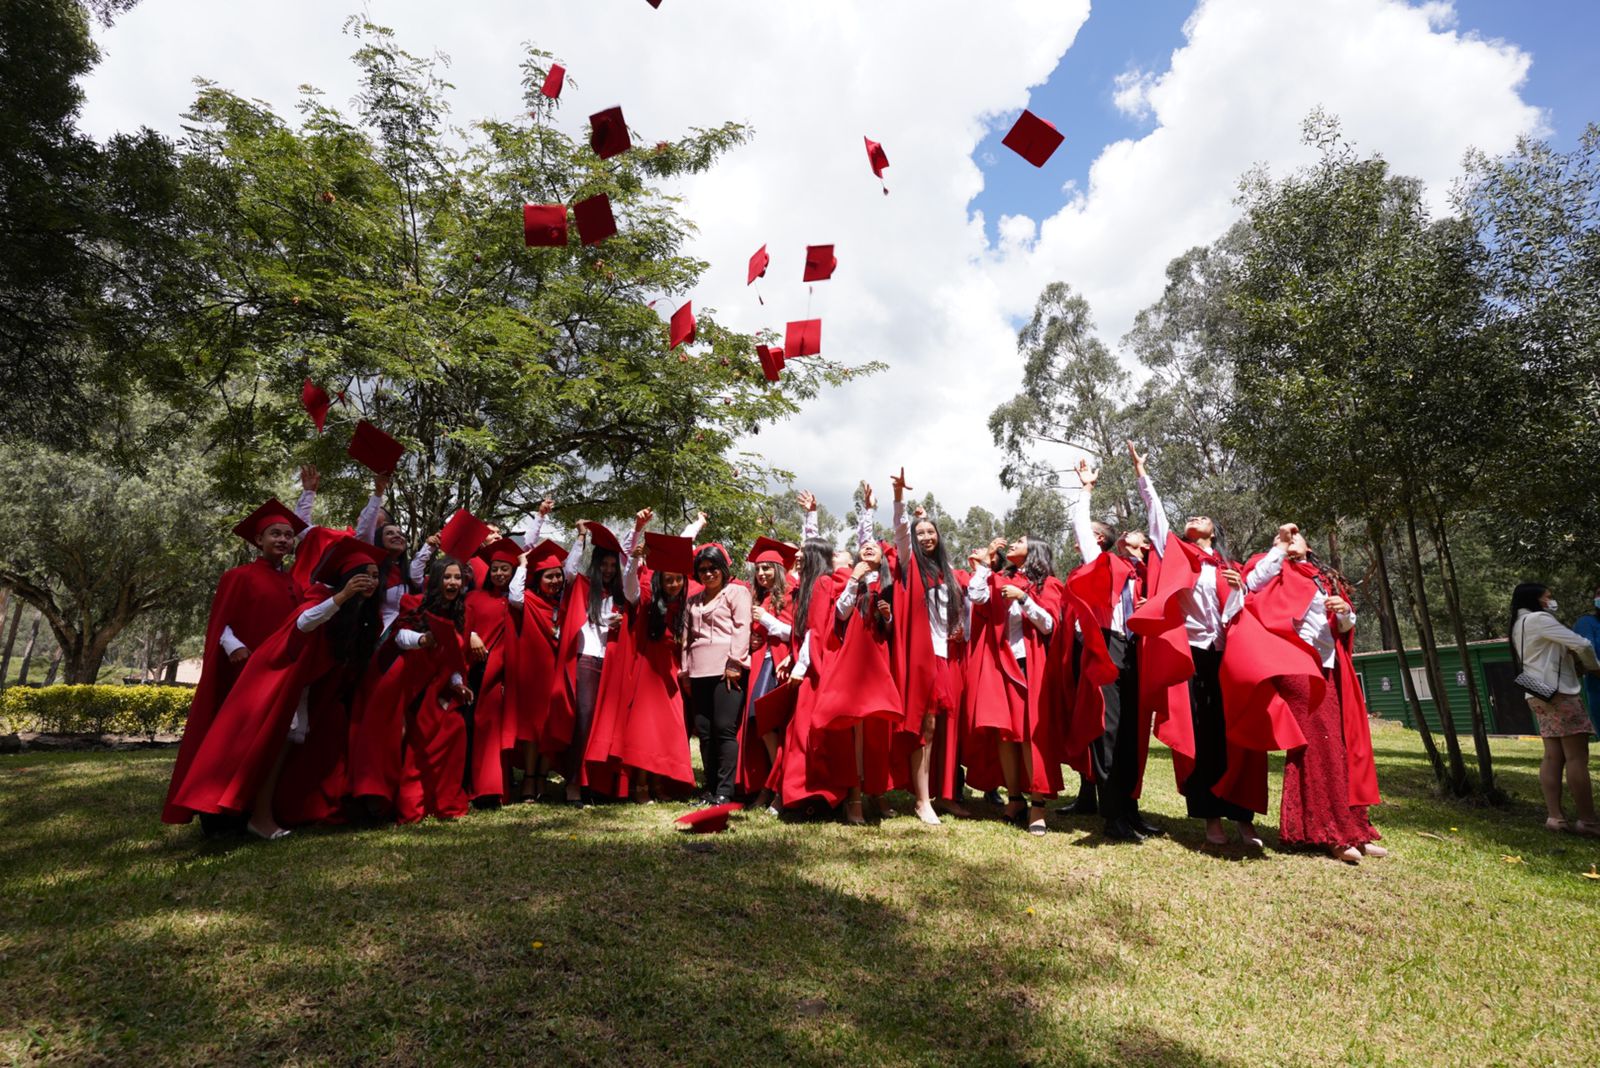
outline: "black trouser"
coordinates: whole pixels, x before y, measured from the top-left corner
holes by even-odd
[[[591,729],[604,660],[600,657],[580,655],[577,661],[573,736],[563,762],[563,776],[568,783],[580,782],[584,756]]]
[[[1138,714],[1138,678],[1137,647],[1134,642],[1109,630],[1103,630],[1110,659],[1120,669],[1117,679],[1100,687],[1104,702],[1105,732],[1090,747],[1091,764],[1097,781],[1099,812],[1108,820],[1129,816],[1138,811],[1133,796],[1140,772],[1140,718]]]
[[[1226,722],[1224,716],[1219,674],[1222,656],[1219,650],[1191,647],[1195,668],[1188,685],[1195,749],[1194,767],[1184,785],[1188,815],[1195,818],[1224,818],[1247,822],[1253,819],[1251,811],[1215,796],[1212,789],[1227,771]]]
[[[707,792],[726,799],[733,796],[738,759],[738,728],[745,701],[746,676],[742,675],[731,686],[722,675],[691,678],[688,704],[699,745]]]

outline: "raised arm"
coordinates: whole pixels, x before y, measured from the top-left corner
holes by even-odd
[[[689,522],[683,529],[679,536],[693,540],[698,538],[708,522],[707,512],[699,511],[695,519]]]
[[[315,497],[320,484],[320,471],[313,465],[307,464],[300,467],[300,478],[302,489],[295,508],[296,515],[307,526],[296,535],[296,544],[305,537],[311,526]]]
[[[803,513],[803,526],[802,530],[803,538],[809,539],[816,538],[820,536],[815,495],[808,491],[801,491],[797,497],[797,501]]]
[[[1138,453],[1133,443],[1128,441],[1128,450],[1133,463],[1139,490],[1147,511],[1147,529],[1152,549],[1159,557],[1165,550],[1169,527],[1163,504],[1147,472],[1146,457]]]
[[[861,485],[863,490],[863,506],[858,514],[857,531],[857,549],[874,539],[876,498],[871,485],[863,481]]]
[[[911,555],[911,528],[905,508],[904,497],[905,491],[910,488],[905,481],[904,469],[903,468],[891,479],[894,492],[893,501],[893,523],[895,543],[900,567],[906,567]]]
[[[1079,461],[1076,470],[1083,491],[1074,503],[1072,515],[1072,523],[1081,556],[1086,564],[1094,563],[1102,551],[1095,536],[1092,524],[1092,490],[1097,480],[1098,471],[1090,467],[1086,459]]]
[[[390,474],[380,474],[375,477],[374,491],[358,517],[355,527],[356,536],[369,543],[376,543],[377,529],[377,518],[390,482]]]
[[[586,520],[580,520],[577,527],[577,532],[569,551],[563,563],[563,572],[565,580],[569,583],[577,577],[580,569],[582,554],[587,538]]]
[[[1285,560],[1288,540],[1292,535],[1294,524],[1285,524],[1279,528],[1278,536],[1268,553],[1255,566],[1245,578],[1245,584],[1248,591],[1255,592],[1262,588],[1280,573]]]
[[[631,604],[638,604],[641,596],[641,586],[639,570],[640,559],[648,552],[648,543],[642,543],[630,550],[624,561],[622,576],[622,587],[624,598]]]

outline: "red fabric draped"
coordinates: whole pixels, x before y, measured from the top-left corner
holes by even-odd
[[[254,802],[255,794],[282,751],[302,692],[339,667],[331,654],[323,627],[304,634],[295,624],[299,611],[324,601],[333,592],[320,584],[312,586],[304,599],[271,637],[254,651],[216,713],[171,804],[182,813],[248,813]]]
[[[773,641],[760,622],[752,623],[750,690],[750,702],[739,724],[739,759],[736,782],[739,789],[748,793],[760,790],[771,776],[773,762],[769,757],[763,737],[768,731],[781,729],[785,722],[761,722],[756,704],[760,696],[755,691],[756,680],[760,677],[764,658],[772,660],[774,669],[792,657],[791,643]],[[774,613],[782,622],[793,624],[794,606],[794,590],[784,575],[778,579],[786,583],[785,602],[782,611]],[[757,608],[765,607],[771,611],[769,598],[765,605],[757,604]]]
[[[1009,585],[1030,594],[1059,625],[1063,585],[1052,577],[1037,589],[1025,577],[993,573],[988,577],[989,595],[987,602],[972,605],[972,643],[968,654],[969,688],[972,693],[974,748],[984,752],[984,760],[973,760],[968,771],[968,784],[986,792],[1003,785],[997,753],[998,742],[1015,742],[1024,744],[1024,789],[1028,792],[1053,796],[1062,790],[1061,761],[1062,744],[1054,700],[1046,693],[1053,673],[1049,669],[1048,641],[1032,624],[1025,621],[1022,627],[1028,672],[1017,661],[1008,638],[1010,603],[1000,592]]]
[[[517,743],[537,742],[544,737],[559,682],[557,617],[562,605],[547,600],[531,588],[526,591],[520,615],[513,609],[512,630],[506,639],[512,643],[506,661],[501,739],[502,749],[513,748]]]
[[[1104,700],[1100,687],[1117,681],[1118,670],[1111,658],[1102,631],[1110,627],[1112,590],[1120,591],[1134,570],[1129,562],[1109,553],[1101,553],[1092,564],[1081,565],[1070,572],[1065,584],[1065,615],[1070,615],[1080,631],[1081,653],[1076,672],[1070,672],[1071,649],[1062,648],[1060,655],[1066,660],[1065,666],[1058,661],[1058,672],[1074,675],[1073,698],[1062,742],[1062,759],[1082,775],[1092,778],[1088,747],[1105,732]]]
[[[204,641],[201,677],[193,695],[162,815],[164,823],[188,823],[193,813],[173,804],[215,715],[242,672],[244,665],[234,665],[219,645],[224,628],[229,628],[254,656],[293,613],[301,598],[301,589],[291,574],[259,557],[251,563],[223,573],[213,599]]]
[[[892,601],[892,594],[869,589],[857,595],[869,605],[864,614],[859,601],[846,620],[835,626],[843,632],[837,648],[830,654],[827,670],[819,682],[813,713],[813,742],[830,755],[844,748],[834,739],[821,740],[821,734],[843,733],[850,737],[851,762],[842,767],[831,761],[827,772],[837,777],[836,787],[845,791],[859,783],[871,794],[880,794],[909,781],[909,763],[899,758],[893,743],[896,733],[902,732],[906,717],[890,661],[891,638],[878,633],[876,603]],[[859,777],[854,756],[854,728],[859,725],[863,732],[862,763]]]
[[[594,722],[585,754],[586,771],[591,783],[624,783],[624,768],[651,773],[671,781],[687,793],[695,784],[685,724],[684,700],[679,681],[680,649],[669,625],[662,639],[649,638],[649,605],[643,602],[625,609],[628,618],[608,647]],[[652,576],[648,568],[640,568],[641,597],[648,597]]]
[[[840,784],[852,781],[856,769],[853,732],[821,729],[816,716],[819,687],[841,642],[835,623],[835,602],[844,585],[844,577],[836,573],[817,578],[810,597],[804,635],[809,637],[809,670],[800,682],[794,710],[787,725],[779,777],[783,804],[790,807],[809,797],[818,797],[830,806],[837,806],[845,796]]]
[[[588,575],[578,574],[566,584],[559,613],[559,641],[555,662],[556,676],[552,684],[550,704],[543,730],[538,740],[540,752],[547,757],[559,756],[571,745],[575,728],[577,660],[582,647],[582,630],[587,619],[590,584]]]

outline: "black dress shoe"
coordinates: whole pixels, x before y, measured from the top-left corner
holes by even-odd
[[[1165,836],[1167,832],[1162,828],[1147,821],[1141,814],[1136,811],[1126,818],[1130,826],[1144,837],[1160,837]]]
[[[1060,813],[1076,816],[1089,816],[1098,814],[1097,793],[1093,786],[1085,785],[1074,801],[1058,809]]]
[[[1107,821],[1104,828],[1104,836],[1111,841],[1138,843],[1143,841],[1145,836],[1138,831],[1126,818],[1118,817]]]
[[[998,789],[986,792],[983,796],[983,800],[987,803],[998,806],[1004,803],[1004,802]]]

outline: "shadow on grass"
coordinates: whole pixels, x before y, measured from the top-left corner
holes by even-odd
[[[742,822],[730,835],[689,839],[668,829],[677,806],[660,806],[649,820],[627,805],[582,811],[540,805],[402,829],[308,831],[276,845],[202,838],[156,825],[167,760],[142,756],[59,762],[0,777],[0,886],[5,892],[0,1001],[34,1053],[69,1059],[440,1063],[560,1059],[569,1063],[1000,1063],[1217,1064],[1178,1037],[1140,1026],[1116,1031],[1062,1006],[1126,972],[1119,947],[1144,943],[1142,921],[1092,884],[972,862],[936,834],[906,838]],[[1088,897],[1089,923],[1024,928],[1019,903],[1075,895]]]

